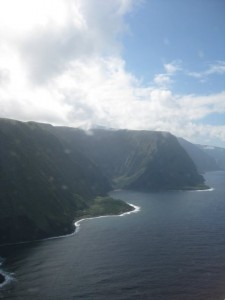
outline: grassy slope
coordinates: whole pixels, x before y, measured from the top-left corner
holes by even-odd
[[[123,201],[117,199],[113,199],[110,197],[103,197],[99,196],[94,199],[94,200],[92,204],[85,210],[79,212],[76,219],[86,218],[99,216],[110,215],[119,215],[126,212],[132,211],[135,209],[134,208]]]
[[[25,123],[6,120],[0,120],[0,138],[1,142],[0,157],[0,243],[12,242],[36,239],[57,235],[67,234],[73,230],[73,221],[76,216],[77,211],[85,209],[89,206],[93,198],[99,195],[105,195],[110,188],[106,179],[92,162],[79,152],[74,151],[70,152],[54,135],[40,128],[35,123]]]
[[[205,188],[203,178],[198,174],[194,165],[186,153],[180,146],[175,137],[167,133],[140,131],[118,130],[120,131],[95,130],[90,136],[81,130],[68,128],[61,128],[30,122],[26,123],[0,119],[0,138],[1,142],[0,155],[0,243],[35,239],[68,233],[72,231],[74,218],[112,214],[118,214],[128,211],[132,208],[123,202],[97,196],[105,196],[110,189],[109,181],[116,187],[150,191],[164,189],[196,189]]]
[[[181,189],[194,189],[205,188],[204,183],[204,178],[198,174],[196,167],[193,162],[181,146],[173,135],[165,132],[138,131],[124,130],[112,131],[114,130],[93,130],[92,134],[87,135],[84,131],[70,128],[57,127],[52,129],[56,135],[65,140],[70,144],[71,148],[78,148],[86,154],[92,161],[96,163],[109,180],[114,188],[123,188],[150,191],[160,190]]]

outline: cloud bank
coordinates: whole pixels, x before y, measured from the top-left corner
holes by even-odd
[[[196,95],[178,95],[173,93],[171,87],[174,75],[181,71],[179,60],[164,64],[164,73],[155,75],[151,84],[147,86],[142,84],[140,80],[126,70],[126,64],[122,55],[123,51],[122,38],[130,29],[126,21],[126,15],[133,11],[139,1],[125,0],[29,0],[1,0],[0,5],[0,111],[1,117],[47,122],[57,125],[64,125],[88,128],[95,125],[117,128],[164,130],[195,141],[201,140],[206,141],[216,137],[225,143],[225,126],[203,126],[199,121],[213,113],[225,113],[225,90],[217,94],[200,96]],[[206,71],[207,75],[224,72],[224,64],[220,62]],[[190,76],[200,77],[194,73]]]

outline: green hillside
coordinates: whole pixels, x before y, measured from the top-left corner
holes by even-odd
[[[70,151],[53,135],[47,131],[40,128],[36,123],[26,123],[4,120],[0,120],[0,139],[1,143],[0,152],[0,242],[5,242],[27,240],[69,233],[73,230],[73,222],[77,211],[88,208],[92,200],[98,195],[105,195],[110,188],[109,183],[96,166],[79,152]]]
[[[31,240],[70,233],[74,230],[74,220],[86,216],[94,216],[104,214],[118,214],[133,209],[128,205],[122,202],[106,198],[108,192],[114,188],[121,188],[145,191],[153,191],[177,189],[188,189],[205,188],[203,177],[197,173],[195,165],[173,135],[164,132],[117,130],[94,130],[88,133],[82,130],[65,127],[54,127],[50,125],[31,122],[26,123],[12,120],[0,119],[0,243],[4,243]]]
[[[205,188],[204,183],[204,178],[198,174],[196,167],[190,157],[180,145],[175,137],[169,133],[163,132],[142,131],[120,130],[94,130],[88,134],[83,131],[71,128],[59,127],[50,128],[54,134],[62,139],[66,140],[72,149],[78,149],[98,165],[99,167],[106,176],[114,188],[123,188],[150,191],[178,189],[188,189]]]

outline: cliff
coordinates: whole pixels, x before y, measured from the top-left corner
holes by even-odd
[[[132,209],[130,206],[121,202],[106,198],[107,192],[114,188],[120,188],[150,191],[205,188],[203,176],[199,175],[193,162],[174,136],[165,132],[138,131],[124,130],[94,130],[88,133],[83,130],[65,127],[56,127],[46,124],[31,122],[26,123],[12,120],[0,119],[0,222],[0,243],[5,243],[32,240],[70,233],[74,230],[74,220],[84,216],[125,212]]]

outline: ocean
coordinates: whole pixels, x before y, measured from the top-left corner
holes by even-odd
[[[134,300],[138,299],[167,300],[223,300],[225,296],[225,171],[205,173],[206,182],[212,189],[208,191],[176,191],[153,193],[143,193],[123,190],[111,192],[111,196],[121,199],[141,208],[136,213],[85,220],[79,223],[79,228],[74,235],[60,238],[18,245],[0,247],[0,256],[5,259],[0,262],[0,267],[7,275],[8,283],[0,288],[0,299],[43,300],[53,299],[58,300],[86,299],[97,300]]]

